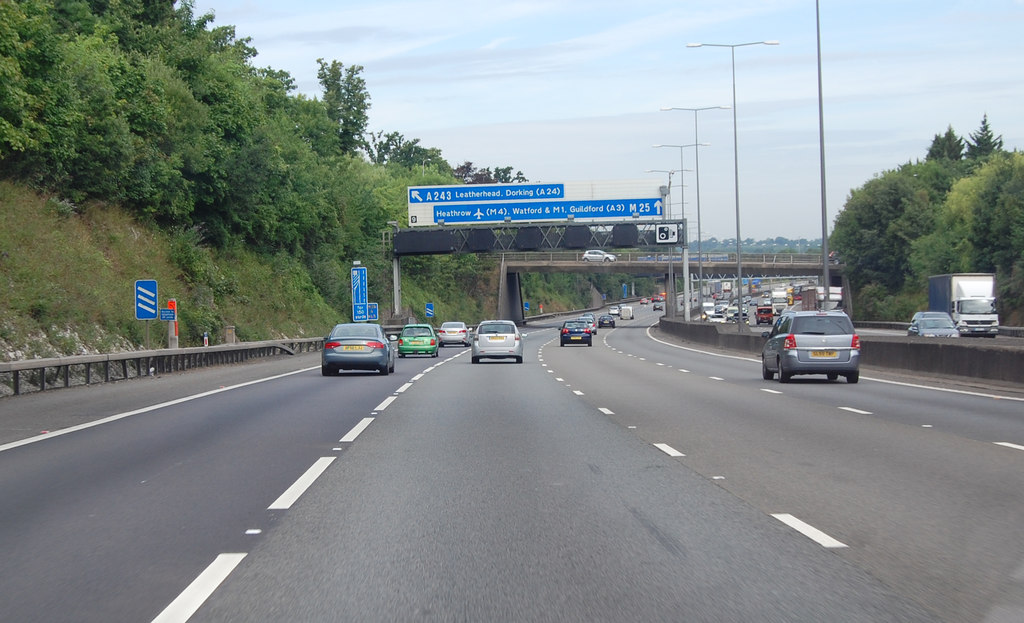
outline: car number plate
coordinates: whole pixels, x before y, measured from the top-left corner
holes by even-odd
[[[813,358],[833,358],[837,357],[837,352],[834,350],[815,350],[810,352],[810,356]]]
[[[571,340],[580,340],[583,338],[580,336],[571,336]]]
[[[363,350],[363,346],[357,345],[345,345],[342,350],[349,351],[359,351]]]
[[[506,339],[502,336],[489,336],[489,341],[496,342],[502,342]]]

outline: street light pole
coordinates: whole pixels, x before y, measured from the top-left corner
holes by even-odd
[[[819,129],[820,173],[821,197],[822,241],[823,283],[825,290],[825,301],[831,301],[831,286],[829,268],[829,250],[827,234],[828,226],[827,222],[825,156],[823,109],[822,74],[821,51],[820,18],[820,3],[816,0],[817,57],[818,99]],[[828,308],[827,303],[822,309]]]
[[[666,292],[665,311],[667,317],[674,318],[676,314],[674,270],[674,244],[672,249],[670,249]],[[682,170],[647,170],[648,173],[659,172],[668,174],[668,184],[665,195],[663,198],[667,205],[670,206],[671,181],[673,173],[678,172],[682,173]],[[662,219],[667,221],[667,215],[668,209]],[[688,291],[684,283],[684,292]]]
[[[735,48],[756,45],[778,45],[779,41],[759,41],[737,44],[688,43],[686,47],[726,47],[731,49],[732,82],[732,99],[734,142],[734,180],[736,231],[737,265],[737,291],[738,301],[737,306],[739,310],[737,320],[738,331],[742,333],[742,270],[740,224],[740,210],[738,168],[738,145],[736,99],[735,60]]]
[[[697,112],[716,109],[728,109],[730,106],[711,106],[709,107],[690,108],[686,107],[664,107],[659,110],[663,111],[676,110],[685,110],[694,112],[694,135],[696,191],[697,230],[698,246],[698,286],[699,300],[703,310],[703,280],[702,232],[701,223],[700,194],[699,175],[699,147],[707,144],[699,144]]]

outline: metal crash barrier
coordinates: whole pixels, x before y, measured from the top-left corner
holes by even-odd
[[[29,392],[115,381],[213,366],[238,363],[253,359],[323,350],[323,338],[319,337],[216,345],[217,346],[123,352],[119,353],[32,359],[0,363],[0,395],[9,394],[17,395]]]

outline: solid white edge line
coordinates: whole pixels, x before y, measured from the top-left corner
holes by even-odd
[[[995,445],[999,445],[1001,446],[1018,450],[1024,450],[1024,445],[1020,445],[1008,442],[994,442]]]
[[[773,517],[826,548],[846,548],[848,546],[814,527],[789,514],[772,514]]]
[[[111,422],[124,418],[191,401],[224,392],[297,374],[317,369],[320,365],[302,369],[212,390],[144,407],[131,411],[113,415],[105,418],[13,442],[8,443],[0,446],[0,452],[22,446]]]
[[[218,587],[246,556],[246,553],[226,553],[218,555],[214,561],[151,622],[154,623],[183,623],[188,621]]]
[[[352,442],[373,422],[375,418],[369,417],[364,418],[343,437],[338,442]]]
[[[654,443],[653,445],[660,450],[669,456],[674,457],[684,457],[685,455],[667,444],[661,443]]]
[[[337,457],[321,457],[297,480],[276,500],[268,507],[268,510],[284,510],[290,508],[298,499],[328,467]]]
[[[373,409],[375,411],[382,411],[386,409],[396,398],[396,396],[389,396]]]

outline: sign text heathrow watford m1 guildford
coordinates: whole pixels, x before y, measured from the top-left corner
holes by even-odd
[[[408,187],[409,227],[455,224],[488,224],[505,222],[562,221],[586,222],[590,221],[662,218],[664,208],[658,185],[650,180],[579,182],[560,184],[499,184]]]

